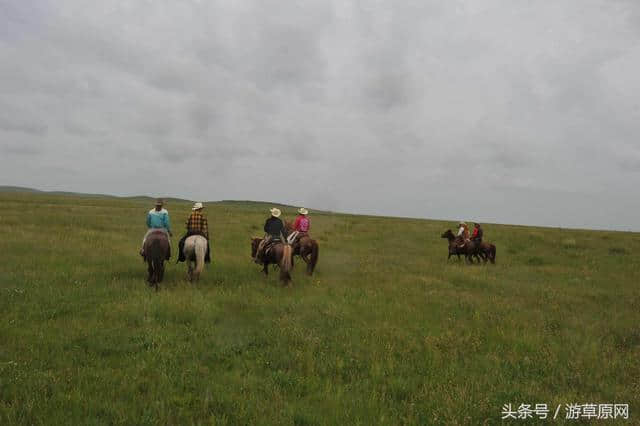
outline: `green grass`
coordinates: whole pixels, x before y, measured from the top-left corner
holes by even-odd
[[[298,262],[292,288],[281,288],[274,273],[265,279],[250,259],[249,237],[259,234],[267,212],[263,204],[228,202],[207,205],[214,259],[197,284],[186,283],[186,266],[170,264],[158,294],[145,285],[146,270],[138,255],[148,203],[138,200],[17,193],[0,194],[0,424],[463,424],[500,423],[502,404],[543,403],[629,403],[632,422],[640,399],[640,239],[637,234],[487,225],[484,234],[497,245],[497,265],[473,266],[446,260],[446,242],[438,236],[454,224],[432,221],[312,213],[313,234],[320,244],[320,261],[315,275],[307,278]],[[178,201],[168,203],[176,234],[181,232],[191,205]],[[284,208],[284,217],[294,218],[295,208]]]

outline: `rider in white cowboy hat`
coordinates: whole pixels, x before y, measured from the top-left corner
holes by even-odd
[[[293,228],[294,232],[289,237],[289,242],[292,243],[303,236],[308,234],[310,227],[310,220],[308,216],[308,211],[305,207],[298,208],[298,215],[294,223]]]
[[[193,234],[198,233],[208,239],[209,238],[208,227],[208,222],[206,217],[201,213],[204,207],[201,202],[196,202],[192,208],[192,212],[189,217],[186,223],[187,232]]]
[[[268,246],[273,242],[280,241],[287,236],[284,224],[280,218],[281,212],[278,208],[271,208],[270,210],[271,216],[266,221],[264,225],[264,231],[267,235],[260,244],[256,253],[256,263],[262,263],[262,256]]]
[[[469,240],[470,242],[470,235],[468,227],[466,223],[462,221],[459,222],[459,227],[458,232],[456,236],[461,241],[459,245],[461,247],[463,247]]]
[[[184,242],[188,236],[195,235],[201,235],[207,239],[207,251],[205,255],[205,262],[210,263],[209,234],[207,218],[203,215],[202,211],[204,207],[202,202],[195,202],[192,208],[192,212],[186,222],[187,233],[182,238],[179,243],[179,254],[178,261],[185,261],[183,252]]]

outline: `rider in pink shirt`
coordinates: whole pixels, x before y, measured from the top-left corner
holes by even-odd
[[[299,214],[296,219],[294,223],[294,230],[300,233],[308,233],[310,228],[310,220],[308,216],[308,210],[304,208],[300,208],[298,211]]]

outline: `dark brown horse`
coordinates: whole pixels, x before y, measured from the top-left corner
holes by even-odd
[[[453,255],[457,255],[459,260],[461,254],[465,256],[467,260],[473,263],[473,256],[480,262],[481,258],[485,263],[489,260],[493,264],[495,263],[496,251],[495,245],[485,242],[478,243],[471,241],[466,244],[462,247],[459,246],[459,241],[450,229],[441,234],[441,238],[448,238],[449,246],[449,252],[448,259]]]
[[[312,239],[309,235],[305,233],[300,236],[297,241],[293,243],[293,256],[300,256],[307,265],[306,271],[308,275],[312,275],[318,262],[319,252],[319,246],[316,240]],[[293,231],[293,225],[289,222],[285,222],[285,227],[287,234],[291,234]]]
[[[484,259],[485,263],[486,263],[488,259],[492,264],[495,264],[496,254],[496,246],[493,244],[485,242],[481,242],[480,245],[480,249],[483,253],[484,255]]]
[[[263,272],[268,276],[268,266],[271,264],[278,265],[280,272],[280,280],[283,285],[288,285],[291,280],[290,272],[293,267],[293,250],[291,245],[279,242],[274,244],[270,249],[268,253],[263,254]],[[259,245],[262,240],[261,238],[253,237],[251,240],[251,257],[255,259]]]
[[[449,244],[448,251],[448,260],[453,255],[457,255],[458,259],[460,259],[460,255],[464,255],[466,260],[471,263],[473,263],[473,258],[475,257],[479,264],[481,258],[486,261],[484,257],[484,253],[480,249],[479,245],[471,241],[466,243],[466,244],[460,248],[459,241],[450,229],[441,234],[441,238],[446,238]]]
[[[166,233],[160,231],[156,232],[153,232],[147,236],[144,247],[145,259],[148,265],[148,276],[147,280],[150,286],[155,286],[156,292],[158,289],[158,284],[163,280],[164,270],[164,262],[170,257],[170,250],[169,241]]]

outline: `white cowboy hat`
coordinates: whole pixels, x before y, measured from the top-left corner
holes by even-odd
[[[465,225],[467,224],[463,221],[461,221],[460,220],[459,225]]]
[[[308,214],[308,210],[305,208],[300,208],[299,210],[298,208],[298,213],[303,214],[301,215],[306,215]]]
[[[193,207],[192,210],[198,210],[203,208],[203,204],[200,202],[196,202]]]
[[[278,217],[281,215],[281,211],[277,208],[271,208],[270,211],[272,215],[273,216],[277,218]]]

